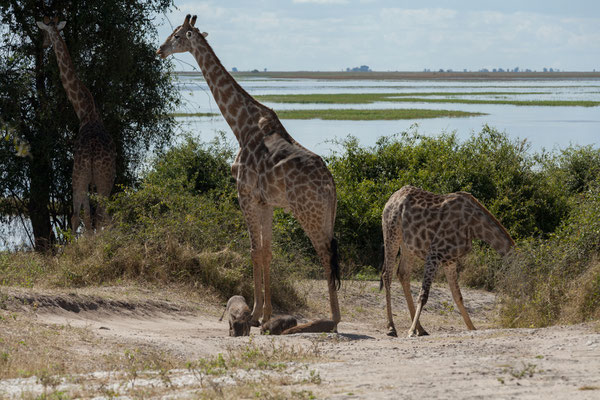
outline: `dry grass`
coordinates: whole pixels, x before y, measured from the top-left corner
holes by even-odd
[[[49,325],[38,322],[33,314],[0,310],[0,329],[3,333],[0,343],[0,378],[4,386],[0,385],[0,397],[8,394],[4,390],[10,379],[20,378],[25,380],[13,384],[21,388],[20,399],[57,399],[101,396],[108,397],[128,396],[135,398],[161,397],[166,396],[201,398],[248,398],[253,397],[278,399],[291,398],[314,398],[312,391],[305,389],[320,384],[320,376],[309,368],[309,362],[322,359],[318,341],[309,346],[295,346],[271,340],[258,345],[251,340],[230,347],[222,354],[212,357],[188,361],[167,352],[156,349],[148,345],[131,346],[131,342],[119,342],[100,337],[86,329],[62,325]]]
[[[42,379],[46,377],[79,374],[101,370],[106,371],[117,371],[133,367],[131,354],[135,354],[135,366],[141,369],[171,368],[180,364],[173,356],[147,348],[129,349],[119,343],[101,338],[86,329],[63,325],[51,325],[38,322],[34,315],[0,310],[0,328],[2,335],[0,342],[0,379],[36,377]]]
[[[250,302],[253,298],[252,273],[250,258],[228,249],[217,251],[202,251],[168,236],[160,240],[149,240],[143,243],[138,240],[124,237],[117,231],[105,230],[100,234],[81,237],[77,241],[66,246],[55,256],[38,254],[30,252],[0,253],[0,281],[5,285],[27,288],[78,288],[110,285],[115,286],[131,283],[141,286],[181,285],[191,291],[201,288],[210,295],[225,300],[234,294],[243,295]],[[303,307],[303,303],[293,288],[291,276],[298,265],[290,265],[294,258],[284,257],[275,252],[272,267],[273,304],[282,309],[293,310]]]

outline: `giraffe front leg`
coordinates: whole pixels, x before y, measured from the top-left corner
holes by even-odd
[[[253,268],[254,298],[254,303],[250,321],[251,326],[259,327],[259,320],[263,313],[264,298],[263,295],[263,252],[261,240],[261,233],[260,214],[257,202],[250,196],[239,192],[238,196],[240,205],[248,228],[251,245],[251,257]]]
[[[413,321],[408,333],[408,337],[413,337],[418,336],[417,331],[417,327],[419,323],[419,319],[423,308],[427,302],[431,285],[439,264],[441,257],[436,253],[431,252],[427,257],[425,265],[425,269],[422,287],[419,295],[417,307]]]
[[[263,274],[264,296],[264,306],[263,311],[262,324],[266,323],[270,318],[272,313],[270,278],[270,263],[272,258],[271,247],[272,229],[273,207],[263,207],[260,211],[261,233],[261,244],[262,256]]]
[[[458,284],[458,279],[457,264],[455,263],[445,264],[444,268],[445,274],[450,287],[453,298],[463,318],[463,319],[469,330],[476,330],[476,329],[471,320],[465,307],[463,302],[463,298]]]
[[[263,313],[263,307],[264,303],[263,290],[262,286],[263,282],[262,256],[262,252],[253,246],[251,248],[251,257],[253,265],[254,294],[254,303],[250,321],[251,326],[259,327],[260,325],[259,320]]]
[[[73,215],[71,221],[72,232],[75,236],[81,222],[81,210],[83,207],[83,219],[85,231],[90,232],[92,231],[89,200],[88,192],[90,183],[92,178],[91,167],[91,161],[84,159],[81,155],[75,154],[72,178],[73,202]]]

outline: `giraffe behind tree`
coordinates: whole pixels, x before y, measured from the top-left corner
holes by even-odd
[[[252,313],[252,324],[256,326],[261,315],[263,324],[269,320],[272,312],[270,284],[270,269],[273,208],[278,206],[292,212],[311,241],[324,268],[328,285],[331,311],[333,320],[328,330],[335,329],[341,318],[336,290],[339,286],[339,271],[337,245],[333,232],[337,202],[335,185],[332,175],[321,158],[300,145],[286,131],[274,111],[258,102],[237,83],[221,63],[205,38],[207,34],[194,27],[196,18],[187,15],[183,24],[175,29],[158,50],[157,54],[164,58],[175,53],[190,52],[195,58],[222,114],[237,138],[240,148],[231,169],[237,184],[239,203],[244,215],[250,235],[254,282],[254,307]]]
[[[409,336],[428,335],[419,322],[421,312],[427,301],[431,285],[438,267],[443,266],[455,302],[467,326],[471,331],[475,328],[466,310],[458,284],[457,262],[471,250],[473,238],[483,240],[503,256],[510,252],[515,243],[501,223],[471,194],[462,192],[439,195],[411,186],[404,186],[390,197],[383,210],[382,218],[385,252],[382,280],[386,290],[386,304],[388,324],[388,335],[397,336],[391,309],[391,280],[393,272],[397,265],[397,275],[402,285],[412,321]],[[410,289],[411,258],[417,257],[425,261],[425,271],[416,311]],[[400,249],[400,261],[396,266],[396,257]]]
[[[61,81],[69,100],[73,106],[80,122],[79,134],[76,139],[73,154],[74,160],[72,176],[73,202],[73,213],[71,225],[74,234],[79,227],[81,220],[81,209],[83,208],[83,223],[86,231],[93,231],[92,221],[94,220],[97,228],[107,223],[107,217],[102,203],[97,205],[94,219],[90,212],[89,191],[95,188],[99,197],[108,197],[112,190],[116,172],[116,149],[113,139],[106,131],[90,92],[77,76],[67,47],[59,32],[64,28],[67,22],[45,17],[43,21],[38,21],[37,26],[44,31],[44,47],[53,46],[59,68]]]

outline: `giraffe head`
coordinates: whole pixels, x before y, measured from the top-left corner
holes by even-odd
[[[200,34],[205,37],[209,34],[205,33],[200,33],[198,29],[194,27],[197,17],[195,14],[192,18],[189,13],[185,19],[183,24],[177,27],[173,32],[158,49],[157,53],[161,58],[165,58],[171,54],[189,52],[193,49],[190,42],[191,37],[196,34]]]
[[[42,21],[36,21],[37,26],[43,31],[43,47],[46,48],[51,45],[50,35],[49,37],[50,32],[54,32],[58,33],[59,31],[63,29],[66,24],[66,21],[59,21],[58,17],[55,17],[52,19],[47,16],[45,16]]]

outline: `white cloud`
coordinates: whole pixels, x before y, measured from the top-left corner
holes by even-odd
[[[183,3],[169,18],[175,24],[179,24],[187,13],[198,14],[198,27],[210,34],[209,41],[226,66],[235,66],[240,69],[267,68],[271,70],[340,70],[346,67],[366,64],[377,70],[421,70],[425,68],[477,69],[485,66],[541,69],[544,65],[565,69],[597,69],[600,50],[600,17],[567,17],[530,12],[482,11],[468,9],[434,8],[405,9],[394,7],[379,8],[380,1],[368,5],[361,5],[365,0],[351,2],[352,7],[320,7],[340,0],[294,0],[306,4],[301,11],[290,2],[275,3],[265,0],[250,6],[245,2],[235,2],[236,6],[224,6],[222,2]],[[161,33],[161,39],[172,31],[166,28]]]

